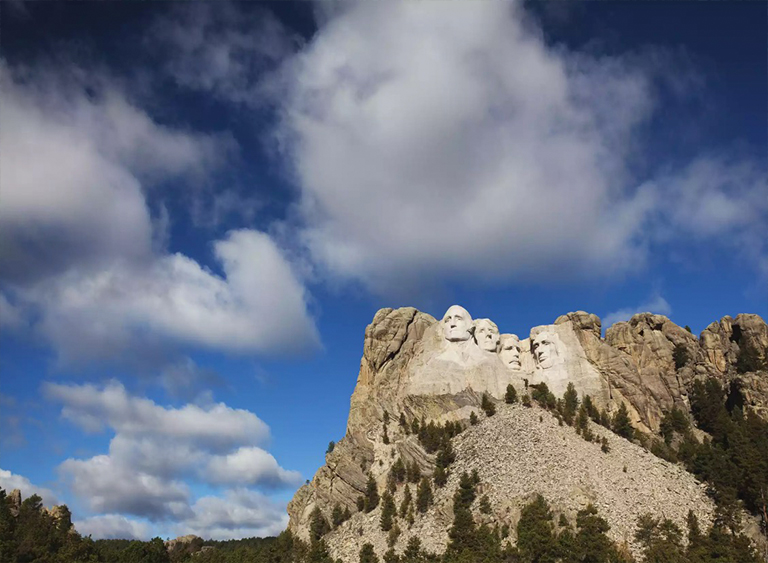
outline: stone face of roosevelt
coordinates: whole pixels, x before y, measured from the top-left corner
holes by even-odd
[[[519,338],[513,334],[504,334],[500,336],[500,344],[499,357],[504,364],[511,369],[521,369],[520,352],[521,352]]]
[[[531,345],[531,350],[534,358],[538,366],[543,369],[547,369],[553,366],[557,361],[559,356],[557,344],[557,336],[550,332],[545,331],[538,334],[534,339]]]
[[[498,349],[500,336],[497,325],[488,319],[479,319],[474,322],[474,335],[475,341],[480,348],[487,351],[495,353]]]
[[[473,323],[471,316],[463,307],[456,305],[452,305],[446,312],[442,320],[444,337],[447,341],[454,342],[465,341],[470,340]]]

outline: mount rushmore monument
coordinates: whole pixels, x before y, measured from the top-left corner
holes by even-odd
[[[381,492],[387,487],[387,476],[396,460],[418,468],[422,475],[432,475],[436,456],[426,452],[409,428],[412,422],[440,424],[459,421],[466,427],[472,415],[480,414],[483,395],[501,403],[510,384],[521,396],[541,382],[558,398],[572,383],[581,399],[588,395],[599,409],[612,413],[624,406],[636,431],[657,436],[662,418],[675,407],[689,413],[688,391],[695,380],[714,377],[725,383],[736,376],[737,361],[747,353],[765,360],[768,349],[768,325],[757,315],[742,314],[711,323],[698,337],[661,315],[643,313],[607,328],[604,338],[599,317],[580,311],[560,316],[552,324],[533,327],[527,336],[502,333],[497,323],[487,318],[474,319],[464,307],[451,305],[440,320],[410,307],[379,310],[366,329],[358,379],[351,399],[346,434],[329,453],[312,480],[298,490],[288,506],[290,531],[308,539],[312,513],[318,509],[329,522],[334,508],[348,509],[352,518],[325,536],[331,555],[353,560],[363,539],[385,549],[378,526],[377,513],[358,512],[357,503],[372,478]],[[592,502],[606,513],[616,539],[631,535],[637,513],[663,513],[683,526],[689,508],[706,518],[714,510],[702,484],[680,467],[653,456],[642,447],[605,431],[612,453],[600,458],[600,446],[585,442],[571,430],[560,428],[551,416],[539,416],[538,410],[514,406],[457,437],[457,465],[478,468],[492,498],[495,493],[500,503],[489,521],[512,526],[528,493],[539,492],[548,497],[555,510],[574,518],[577,510]],[[447,487],[436,492],[435,505],[421,524],[417,523],[397,541],[398,552],[411,534],[419,534],[428,547],[439,552],[444,548],[451,516],[449,489],[455,476],[449,475]],[[747,407],[768,418],[768,372],[738,372]]]

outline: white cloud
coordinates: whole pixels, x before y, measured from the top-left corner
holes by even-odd
[[[7,470],[0,469],[0,487],[8,493],[15,489],[19,489],[22,494],[22,499],[27,498],[34,494],[39,495],[42,499],[44,505],[49,507],[58,503],[56,495],[49,489],[35,485],[27,478],[21,475],[15,474]]]
[[[301,480],[301,474],[281,468],[273,456],[258,446],[268,440],[269,428],[254,414],[245,410],[231,408],[222,403],[203,406],[188,404],[180,408],[163,407],[148,399],[130,396],[121,384],[113,382],[103,388],[90,385],[68,385],[48,384],[43,388],[48,398],[63,403],[62,416],[89,431],[97,431],[108,425],[116,433],[110,442],[108,455],[98,455],[85,460],[68,459],[59,466],[59,472],[77,496],[85,500],[95,512],[132,514],[155,521],[168,520],[180,521],[199,517],[190,490],[190,483],[201,483],[208,486],[252,486],[270,489],[297,485]]]
[[[85,536],[90,535],[94,539],[125,539],[148,540],[153,535],[150,526],[145,522],[129,518],[116,514],[107,514],[105,515],[95,516],[79,520],[73,521],[75,528],[81,535]]]
[[[192,507],[194,515],[179,524],[178,533],[192,533],[204,538],[222,540],[258,536],[274,536],[284,530],[288,522],[285,505],[276,503],[259,493],[245,489],[236,489],[227,492],[224,497],[202,497]]]
[[[645,302],[633,307],[627,307],[606,314],[602,321],[603,328],[606,329],[616,323],[629,320],[634,315],[640,313],[647,312],[669,316],[673,310],[670,305],[660,294],[655,294]]]
[[[418,2],[361,2],[330,12],[307,48],[287,63],[281,76],[281,125],[275,133],[302,193],[298,213],[302,241],[330,276],[361,281],[376,291],[391,292],[445,280],[493,281],[536,277],[605,277],[642,268],[664,205],[664,191],[634,181],[628,164],[641,148],[635,132],[655,111],[658,52],[645,67],[641,57],[595,57],[546,46],[534,23],[523,23],[522,6],[503,2],[442,3]],[[696,220],[732,226],[734,217],[754,198],[736,194],[721,209],[718,195],[729,182],[729,169],[719,166],[699,199],[675,178],[682,205],[695,203],[693,220],[682,207],[671,228],[687,237],[687,223]]]
[[[189,489],[184,483],[166,479],[136,470],[129,465],[107,455],[99,455],[86,460],[67,459],[59,467],[60,472],[66,477],[71,489],[78,497],[86,499],[91,509],[98,512],[122,512],[154,519],[186,517],[189,513]]]
[[[223,456],[216,456],[210,459],[207,471],[207,475],[210,481],[216,483],[247,485],[261,484],[267,486],[284,486],[288,484],[299,485],[303,479],[298,471],[287,471],[280,467],[272,455],[258,447],[243,447],[230,454]]]
[[[162,436],[181,441],[188,441],[221,450],[231,449],[237,444],[258,444],[268,440],[269,428],[254,414],[244,409],[233,409],[221,403],[205,408],[194,405],[186,405],[180,409],[163,407],[149,399],[130,396],[119,382],[112,382],[103,388],[92,385],[67,385],[47,383],[44,387],[46,397],[64,403],[62,412],[64,416],[88,430],[100,429],[103,425],[108,425],[118,433],[133,436]]]
[[[282,252],[267,234],[252,230],[233,231],[213,243],[214,257],[224,273],[219,276],[188,256],[168,253],[158,247],[167,236],[168,212],[163,206],[154,225],[145,192],[163,181],[173,179],[189,184],[209,176],[225,162],[233,141],[226,135],[202,135],[169,129],[154,122],[147,113],[134,106],[105,77],[65,78],[66,73],[49,71],[27,73],[0,63],[1,118],[5,126],[0,131],[3,204],[0,208],[0,281],[5,282],[0,308],[11,313],[26,310],[55,348],[62,362],[120,357],[119,353],[140,348],[145,351],[169,345],[199,345],[221,350],[248,353],[270,353],[312,349],[320,340],[307,308],[305,288]],[[13,294],[15,309],[10,309],[8,295]],[[7,316],[19,324],[18,314]]]

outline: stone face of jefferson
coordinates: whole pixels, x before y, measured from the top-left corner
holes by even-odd
[[[500,342],[499,357],[504,364],[511,369],[519,370],[522,367],[520,359],[520,355],[521,351],[519,339],[515,334],[504,334],[500,336]]]
[[[496,353],[498,349],[500,336],[497,325],[489,319],[479,319],[474,322],[474,335],[475,341],[480,348],[486,351]]]
[[[466,341],[470,339],[472,335],[473,322],[472,318],[466,309],[458,305],[452,305],[446,312],[442,320],[444,338],[451,342],[455,342]]]
[[[559,339],[556,334],[548,331],[543,331],[536,335],[531,344],[531,350],[537,365],[543,369],[548,369],[558,363],[559,357],[559,348],[558,350]]]

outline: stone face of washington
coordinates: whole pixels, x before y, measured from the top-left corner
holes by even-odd
[[[458,305],[452,305],[446,312],[442,320],[443,328],[443,332],[445,339],[451,342],[456,342],[465,341],[470,340],[473,323],[471,316],[466,309]]]

